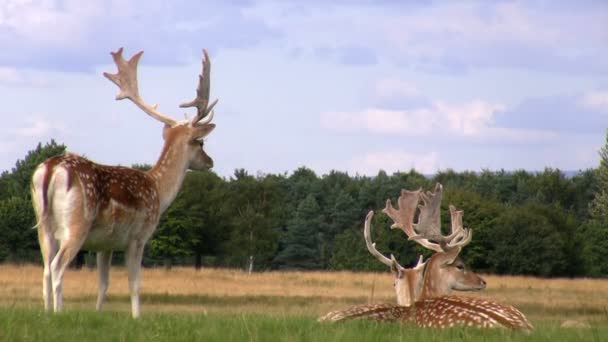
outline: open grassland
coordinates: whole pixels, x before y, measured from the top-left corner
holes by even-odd
[[[395,302],[391,275],[386,273],[322,272],[269,272],[249,274],[234,270],[207,269],[196,271],[190,268],[156,269],[144,269],[142,280],[142,320],[131,321],[126,270],[122,268],[114,268],[111,273],[109,296],[102,314],[93,311],[97,290],[97,273],[88,269],[67,271],[64,282],[65,313],[58,315],[45,315],[42,311],[41,286],[42,268],[38,266],[22,266],[0,265],[0,340],[12,339],[43,340],[87,339],[120,340],[202,340],[294,340],[393,340],[397,339],[454,340],[518,339],[549,340],[608,340],[608,280],[576,279],[542,279],[527,277],[507,277],[485,276],[489,286],[485,291],[467,294],[487,298],[514,305],[526,314],[537,328],[531,337],[499,330],[489,332],[472,329],[453,329],[440,332],[415,329],[397,324],[379,324],[371,322],[349,322],[345,324],[318,324],[315,318],[329,311],[369,302]],[[587,323],[590,328],[578,329],[563,329],[559,326],[567,320]]]

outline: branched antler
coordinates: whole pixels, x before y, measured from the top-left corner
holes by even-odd
[[[177,121],[165,115],[157,110],[157,105],[151,106],[145,103],[141,98],[138,91],[137,70],[138,63],[143,53],[143,51],[138,52],[127,61],[122,57],[123,48],[121,48],[116,52],[110,52],[118,69],[117,74],[111,74],[104,71],[103,75],[119,87],[119,92],[116,97],[116,100],[129,99],[147,114],[160,121],[170,126],[176,125]]]
[[[386,202],[386,206],[382,211],[389,216],[394,222],[391,228],[401,228],[410,239],[415,241],[424,247],[438,252],[442,251],[441,246],[426,239],[419,236],[414,229],[413,222],[416,210],[418,206],[420,196],[424,194],[420,189],[414,191],[402,190],[400,196],[397,201],[398,207],[396,210],[393,206],[389,198]]]
[[[420,212],[418,223],[414,225],[414,230],[419,234],[414,237],[410,237],[410,239],[417,240],[421,239],[426,240],[431,240],[437,242],[442,250],[446,249],[454,238],[463,233],[462,224],[456,225],[452,221],[452,232],[449,236],[444,236],[441,231],[441,225],[440,208],[442,197],[442,193],[443,189],[441,184],[437,183],[434,192],[427,191],[426,193],[421,193],[421,197],[423,204],[419,206]],[[452,219],[459,217],[462,221],[462,212],[459,214],[452,215]]]
[[[402,190],[397,202],[399,207],[396,210],[392,205],[390,199],[386,201],[386,206],[383,210],[394,222],[391,228],[398,228],[402,229],[409,239],[417,242],[425,248],[439,252],[443,252],[458,247],[462,247],[471,241],[472,235],[471,230],[463,228],[462,221],[463,211],[457,211],[454,206],[450,206],[451,218],[451,234],[446,236],[441,233],[441,225],[440,208],[443,188],[441,184],[437,183],[434,192],[429,191],[424,192],[420,189],[413,191]],[[417,223],[413,224],[416,209],[420,210]],[[418,205],[420,199],[422,199],[422,204]]]
[[[202,63],[202,72],[199,76],[199,84],[196,93],[196,97],[194,100],[180,104],[180,108],[197,107],[197,115],[192,119],[191,123],[193,124],[203,125],[211,121],[213,114],[212,109],[218,103],[218,99],[214,100],[209,106],[210,90],[210,70],[211,66],[210,59],[206,50],[203,50],[204,57]],[[206,120],[202,119],[206,117]]]

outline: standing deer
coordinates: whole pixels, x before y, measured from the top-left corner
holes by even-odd
[[[213,161],[203,150],[203,139],[216,127],[211,122],[216,100],[209,105],[210,81],[210,63],[208,55],[204,50],[203,64],[195,99],[190,102],[181,104],[180,107],[196,107],[197,115],[190,120],[178,121],[159,112],[156,105],[152,106],[145,103],[139,95],[137,77],[137,66],[143,51],[138,52],[128,61],[122,58],[122,48],[111,54],[119,72],[115,74],[103,74],[120,88],[116,100],[129,99],[147,114],[164,124],[163,133],[164,144],[159,159],[151,170],[144,172],[125,167],[100,165],[74,154],[67,154],[50,158],[38,166],[34,173],[32,181],[32,197],[37,219],[38,237],[44,265],[43,282],[43,294],[45,310],[49,311],[52,303],[55,313],[62,310],[62,283],[65,270],[80,249],[96,251],[99,274],[99,285],[96,309],[101,309],[109,283],[109,270],[113,251],[124,251],[131,299],[132,317],[140,317],[139,293],[141,277],[141,263],[145,244],[155,231],[160,216],[174,200],[182,184],[188,169],[203,170],[213,167]]]
[[[521,312],[511,306],[484,299],[458,296],[448,296],[451,290],[471,291],[485,288],[485,281],[467,268],[459,257],[460,250],[472,240],[471,230],[463,227],[462,221],[463,211],[457,211],[454,206],[450,206],[451,222],[451,234],[447,236],[442,235],[440,223],[440,206],[442,194],[442,186],[438,183],[434,192],[402,191],[398,201],[398,209],[393,208],[389,199],[383,211],[394,221],[392,228],[401,228],[410,239],[436,252],[425,264],[419,263],[414,269],[408,270],[400,266],[391,255],[390,264],[396,277],[395,288],[399,305],[387,304],[373,304],[356,306],[346,310],[330,312],[318,320],[323,321],[339,321],[352,318],[365,318],[383,321],[400,321],[412,323],[420,327],[437,327],[441,328],[457,326],[498,327],[526,330],[531,330],[532,326]],[[364,233],[368,250],[385,265],[389,259],[377,251],[369,236],[370,224],[374,211],[370,211],[366,218]],[[420,208],[418,223],[413,225],[416,207]],[[399,274],[407,275],[406,280],[398,277]],[[420,197],[424,204],[418,206]]]

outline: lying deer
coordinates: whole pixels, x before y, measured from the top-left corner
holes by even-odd
[[[128,99],[150,116],[164,124],[163,132],[164,144],[159,159],[151,170],[144,172],[124,167],[100,165],[74,154],[67,154],[51,158],[40,164],[35,171],[32,180],[32,195],[37,221],[38,236],[44,265],[43,288],[44,308],[48,311],[52,305],[55,312],[62,310],[62,283],[65,270],[80,249],[97,251],[97,263],[99,271],[99,287],[96,308],[101,309],[109,283],[109,270],[113,251],[125,251],[132,310],[132,316],[136,318],[140,315],[139,295],[142,258],[145,244],[155,231],[160,216],[174,200],[181,186],[188,169],[203,170],[213,167],[213,161],[203,150],[204,139],[216,126],[211,123],[215,101],[209,104],[210,82],[210,63],[208,55],[204,50],[202,74],[199,78],[196,99],[179,107],[196,107],[198,113],[191,120],[177,121],[159,112],[156,106],[147,105],[139,95],[137,77],[137,64],[144,51],[135,54],[128,62],[122,58],[122,48],[111,54],[118,69],[118,74],[103,74],[120,88],[116,100]]]
[[[382,210],[395,222],[390,228],[400,228],[410,240],[415,241],[425,248],[438,252],[424,263],[421,255],[416,267],[410,268],[405,268],[400,265],[392,254],[390,259],[381,254],[375,247],[375,243],[371,242],[371,221],[375,212],[370,211],[365,219],[364,234],[366,245],[371,254],[384,264],[389,266],[393,275],[398,305],[408,306],[424,297],[436,297],[450,294],[452,290],[465,291],[477,291],[485,288],[486,282],[476,274],[468,269],[458,255],[460,249],[469,242],[472,237],[471,231],[463,229],[461,224],[454,224],[454,219],[462,221],[462,212],[457,212],[454,207],[450,207],[453,222],[451,236],[439,238],[447,242],[447,238],[455,242],[443,246],[420,237],[414,230],[427,229],[431,227],[438,227],[437,236],[440,236],[440,222],[439,207],[443,190],[438,183],[434,194],[422,194],[421,190],[411,191],[402,190],[401,194],[398,200],[398,209],[394,209],[389,199],[386,203],[386,207]],[[425,205],[420,206],[419,222],[414,226],[413,221],[421,197]],[[425,284],[423,275],[434,280]]]
[[[486,284],[484,280],[466,267],[458,256],[462,248],[472,240],[472,231],[463,227],[462,220],[463,212],[450,205],[451,223],[451,234],[447,236],[442,235],[440,223],[440,206],[442,194],[442,186],[438,183],[434,193],[417,191],[402,191],[398,201],[398,209],[393,208],[389,200],[383,211],[395,222],[391,227],[402,229],[410,239],[437,252],[425,263],[420,262],[412,269],[405,269],[398,264],[392,255],[390,260],[377,251],[369,236],[370,224],[374,211],[369,212],[366,218],[364,233],[367,246],[371,253],[382,262],[390,266],[395,276],[395,288],[399,305],[389,304],[373,304],[356,306],[346,310],[330,312],[318,320],[322,321],[338,321],[354,318],[365,318],[383,321],[399,321],[408,322],[420,327],[437,327],[441,328],[457,326],[490,327],[502,327],[514,329],[531,330],[532,326],[521,312],[511,306],[484,299],[449,295],[452,290],[482,290]],[[420,207],[418,223],[414,225],[413,220],[420,198],[424,202]]]

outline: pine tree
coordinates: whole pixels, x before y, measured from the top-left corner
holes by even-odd
[[[608,131],[607,129],[606,141],[605,145],[601,149],[599,153],[600,157],[600,164],[597,170],[598,188],[594,198],[590,206],[590,216],[594,219],[604,223],[608,223]]]
[[[287,230],[284,241],[285,248],[277,255],[274,261],[275,265],[279,268],[312,269],[320,267],[319,243],[320,239],[319,233],[322,231],[323,217],[319,213],[320,211],[319,206],[313,195],[309,195],[299,203],[295,218],[288,223]]]
[[[608,275],[608,262],[606,262],[606,256],[608,253],[608,131],[607,129],[606,142],[599,152],[600,158],[600,165],[596,171],[597,187],[594,198],[591,202],[589,208],[589,213],[590,219],[582,226],[580,234],[582,236],[583,246],[581,253],[585,268],[585,274],[592,276],[604,276]]]

